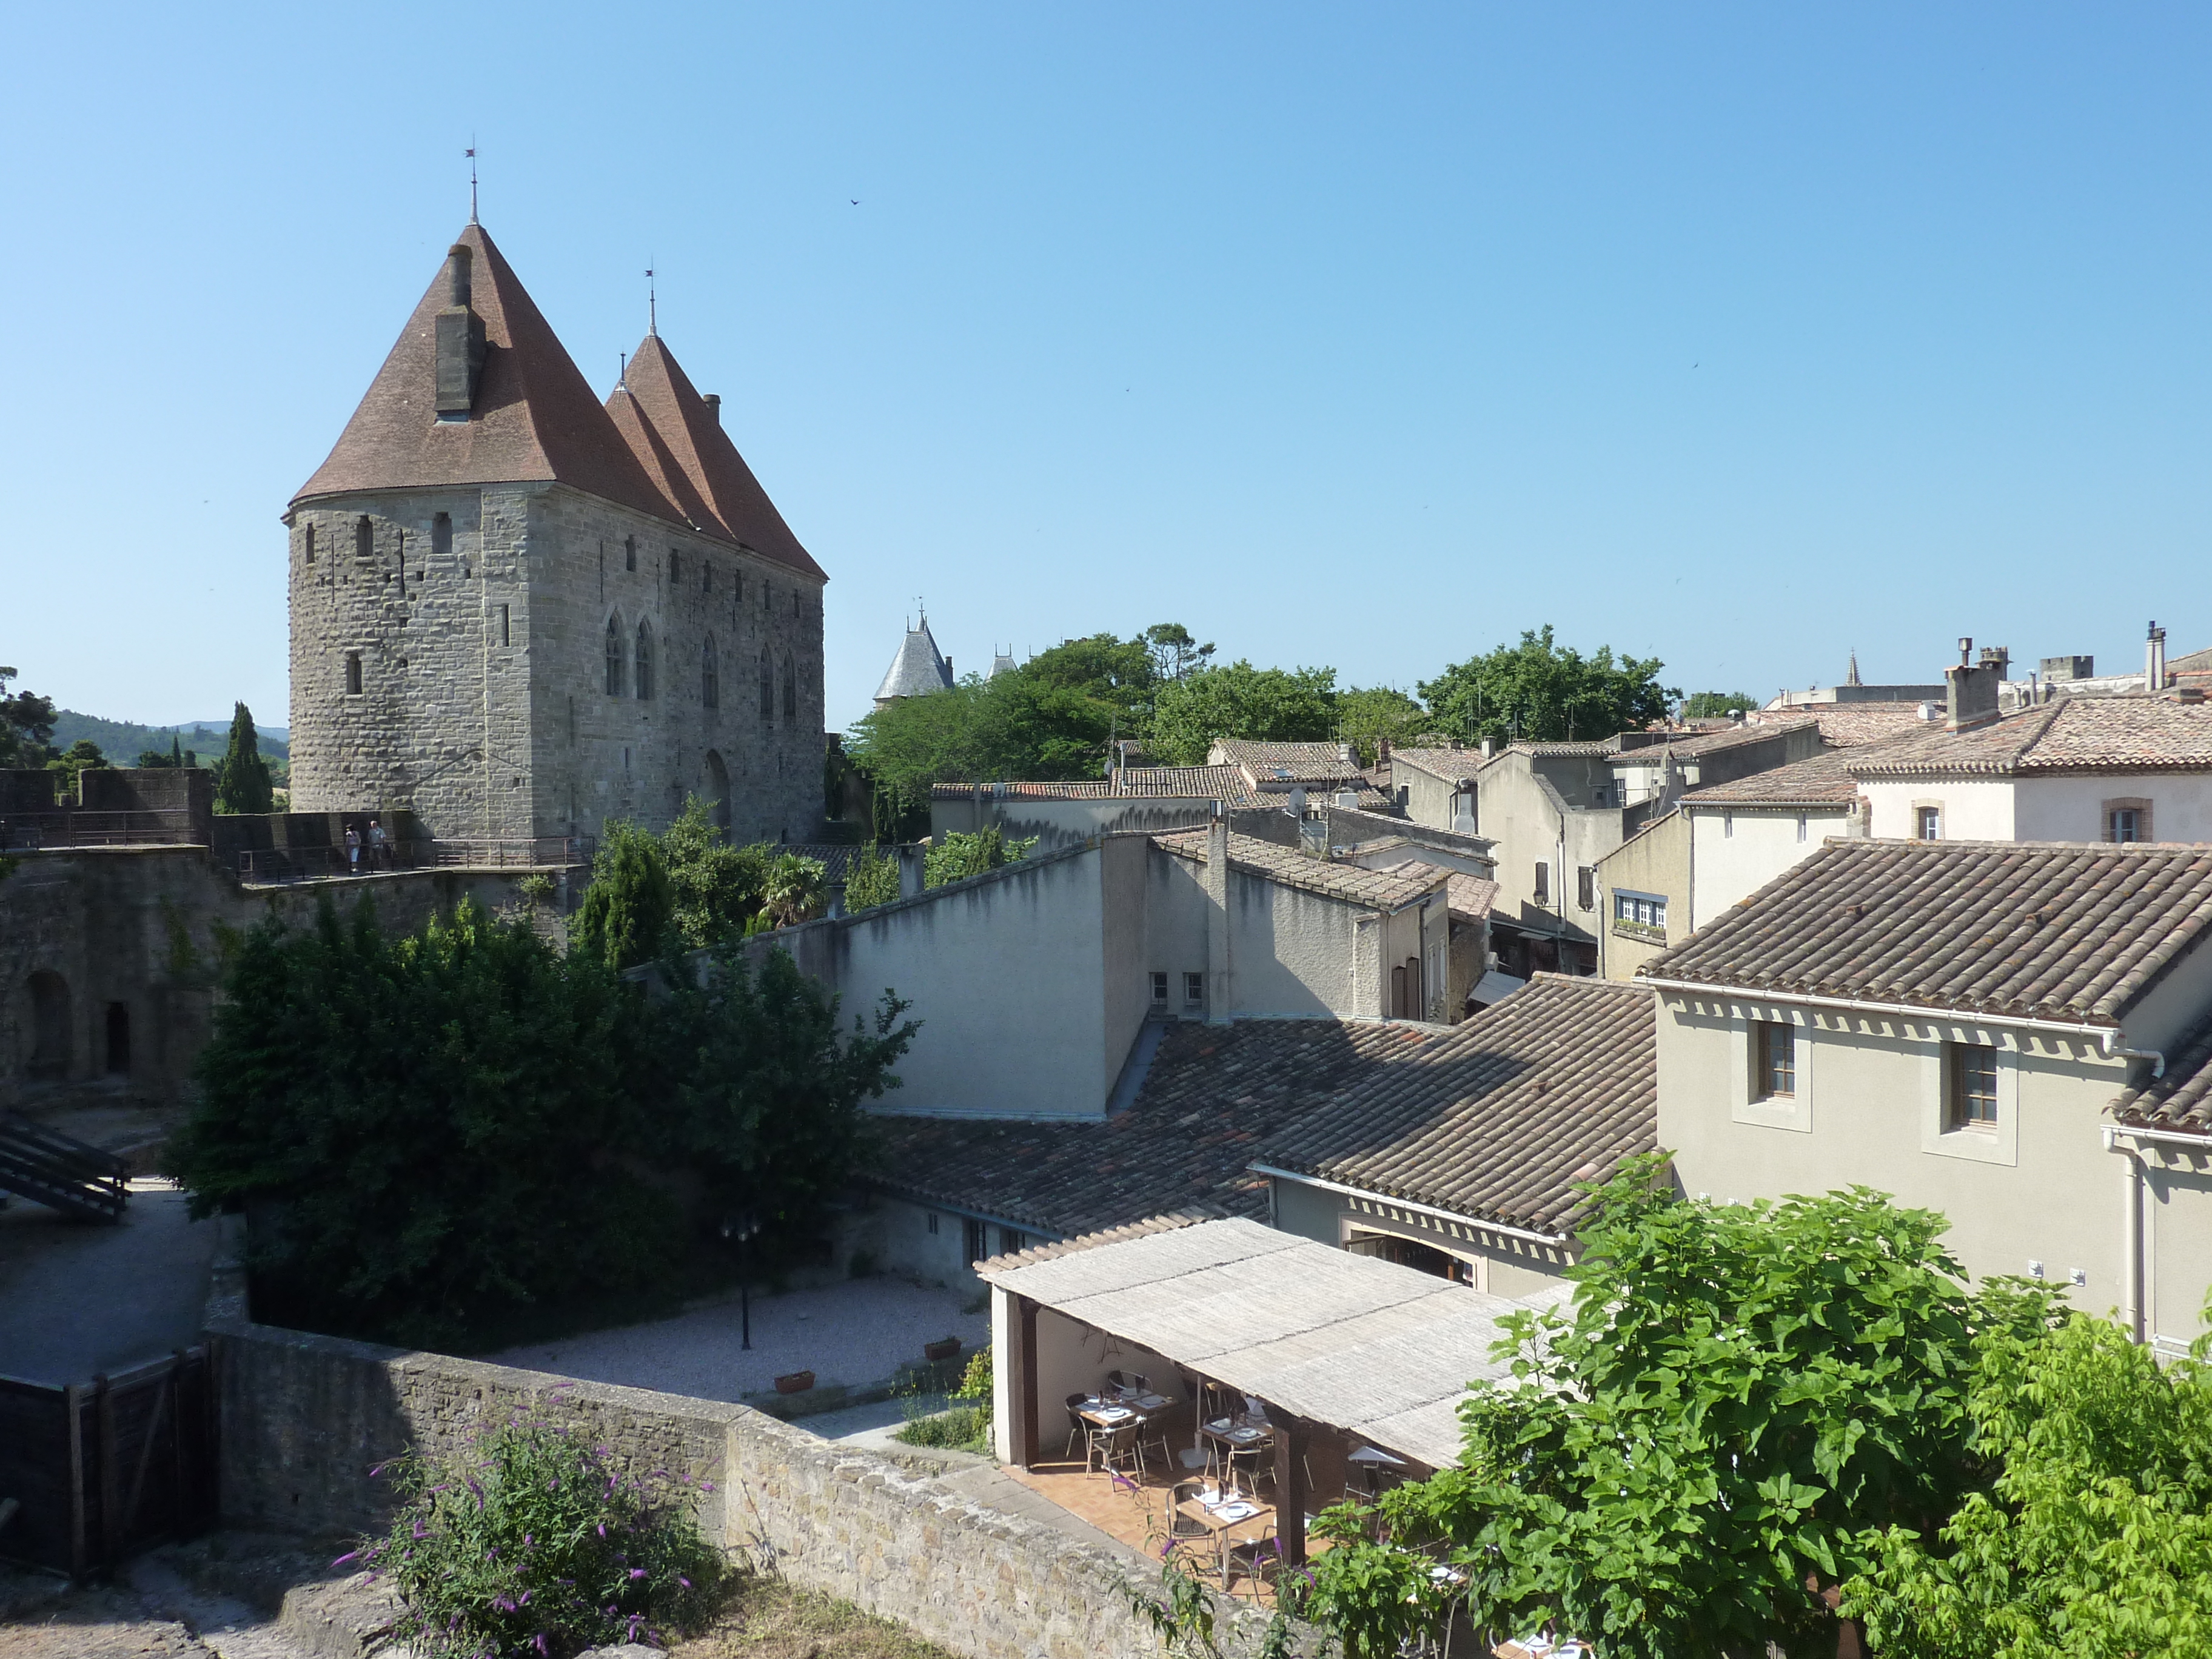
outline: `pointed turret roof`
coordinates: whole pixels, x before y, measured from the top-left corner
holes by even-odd
[[[950,665],[939,651],[924,616],[917,628],[907,631],[899,651],[874,696],[878,703],[908,696],[921,696],[951,689],[954,684]]]
[[[399,488],[556,481],[622,505],[679,523],[682,516],[651,480],[500,252],[480,226],[471,222],[456,240],[472,252],[471,307],[483,323],[486,353],[468,420],[440,422],[435,410],[435,318],[447,303],[443,268],[426,292],[327,459],[293,498],[295,504],[317,496]]]
[[[706,533],[720,536],[779,562],[820,578],[823,574],[787,526],[708,404],[656,332],[647,336],[629,362],[622,385],[607,398],[605,410],[649,477],[685,520]]]
[[[1863,683],[1861,679],[1854,648],[1850,652],[1845,684],[1850,686],[1860,686]]]

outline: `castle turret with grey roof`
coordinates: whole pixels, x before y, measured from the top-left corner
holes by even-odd
[[[939,653],[924,615],[916,627],[907,630],[899,650],[878,688],[874,701],[878,708],[907,697],[927,695],[951,689],[955,683],[951,660]]]

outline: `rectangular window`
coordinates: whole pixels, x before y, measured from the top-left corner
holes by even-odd
[[[1801,814],[1796,820],[1796,839],[1801,844],[1808,839],[1808,817]]]
[[[436,558],[443,559],[451,556],[453,543],[453,527],[450,514],[440,513],[434,516],[432,526],[432,553]]]
[[[311,522],[304,526],[303,540],[304,562],[311,565],[316,561],[315,526]]]
[[[1665,943],[1668,901],[1664,896],[1637,894],[1615,890],[1613,915],[1613,931],[1617,935]]]
[[[939,1233],[940,1218],[939,1212],[933,1211],[927,1213],[927,1231],[933,1237]]]
[[[1150,974],[1152,1002],[1157,1006],[1164,1007],[1170,1000],[1169,975],[1164,971],[1155,971]]]
[[[1548,864],[1544,861],[1537,861],[1534,866],[1534,901],[1540,905],[1549,903],[1549,875]]]
[[[988,1255],[987,1229],[984,1222],[970,1218],[965,1219],[963,1245],[967,1260],[971,1263],[983,1259]]]
[[[635,572],[637,568],[636,546],[634,538],[626,538],[624,542],[625,556],[625,568],[627,571]]]
[[[503,647],[511,646],[510,606],[503,603],[499,608],[499,644]]]
[[[2131,843],[2141,840],[2139,811],[2132,808],[2113,809],[2109,817],[2108,841],[2117,843]]]
[[[1577,866],[1577,904],[1579,908],[1588,911],[1595,909],[1595,890],[1594,868],[1590,866]]]
[[[362,665],[360,653],[346,653],[344,667],[345,690],[348,695],[361,695],[363,688]]]
[[[1733,838],[1733,816],[1731,812],[1724,812],[1723,817],[1723,838]]]
[[[1917,839],[1931,842],[1941,838],[1941,809],[1937,806],[1920,806],[1914,809],[1914,835]]]
[[[356,550],[357,557],[366,561],[374,556],[374,532],[371,519],[365,514],[357,518],[356,526]]]
[[[1997,1115],[1997,1068],[1996,1049],[1987,1044],[1953,1043],[1947,1045],[1948,1059],[1948,1122],[1950,1127],[1995,1130]]]
[[[1761,1099],[1792,1098],[1796,1093],[1795,1026],[1791,1023],[1761,1021],[1756,1023],[1756,1097]]]
[[[1202,1006],[1206,998],[1205,975],[1201,972],[1188,972],[1184,974],[1186,1004],[1194,1006]]]

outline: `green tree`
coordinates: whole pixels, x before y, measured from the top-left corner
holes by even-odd
[[[849,912],[894,902],[901,895],[898,860],[878,844],[871,843],[856,855],[848,869],[844,895],[845,906]]]
[[[1753,698],[1741,692],[1722,692],[1708,690],[1692,694],[1684,702],[1680,712],[1683,719],[1705,719],[1725,718],[1739,711],[1750,711],[1759,707]]]
[[[768,868],[765,883],[763,914],[776,927],[788,927],[821,915],[826,904],[825,867],[820,861],[787,852],[775,857]]]
[[[1462,1407],[1467,1445],[1459,1465],[1382,1500],[1391,1543],[1374,1544],[1341,1510],[1323,1522],[1340,1543],[1316,1559],[1314,1611],[1338,1629],[1350,1659],[1395,1653],[1399,1638],[1444,1612],[1421,1547],[1434,1544],[1467,1576],[1460,1592],[1476,1626],[1523,1630],[1552,1620],[1619,1659],[1717,1659],[1776,1642],[1792,1653],[1833,1637],[1834,1618],[1814,1591],[1865,1568],[1875,1530],[1944,1514],[1987,1474],[1971,1449],[1967,1407],[1977,1328],[2034,1326],[2039,1304],[2008,1290],[1968,1294],[1958,1264],[1940,1245],[1942,1216],[1897,1207],[1866,1189],[1736,1206],[1676,1197],[1661,1158],[1632,1160],[1596,1196],[1570,1314],[1509,1317],[1514,1382],[1477,1385]]]
[[[236,702],[226,751],[216,768],[215,811],[228,814],[265,814],[274,811],[274,788],[269,766],[259,752],[257,732],[247,706]]]
[[[1376,765],[1381,741],[1386,740],[1395,746],[1405,746],[1431,729],[1431,721],[1425,709],[1417,701],[1390,687],[1347,690],[1339,696],[1337,734],[1341,740],[1353,744],[1363,765]]]
[[[1971,1492],[1934,1538],[1896,1526],[1878,1539],[1869,1570],[1844,1587],[1843,1610],[1865,1620],[1875,1651],[1937,1659],[2185,1659],[2212,1651],[2212,1369],[2203,1334],[2188,1358],[2166,1368],[2113,1322],[2075,1314],[2045,1329],[2024,1322],[1984,1333],[1971,1406],[1978,1452],[2003,1465],[1990,1490]]]
[[[1435,679],[1417,686],[1440,729],[1464,743],[1487,738],[1534,741],[1594,739],[1645,727],[1666,717],[1679,692],[1657,684],[1663,664],[1656,659],[1615,658],[1609,646],[1587,659],[1573,648],[1558,647],[1548,623],[1540,632],[1524,631],[1517,646],[1501,645],[1490,653],[1448,667]]]
[[[46,770],[56,774],[57,787],[65,799],[76,794],[79,776],[83,771],[107,768],[111,764],[95,743],[89,739],[79,738],[67,750],[46,763]]]
[[[994,824],[975,833],[951,832],[934,839],[925,856],[924,888],[932,889],[1009,865],[1023,858],[1037,845],[1037,837],[1008,841]]]
[[[1146,750],[1163,764],[1202,764],[1212,742],[1218,737],[1268,741],[1313,741],[1331,739],[1336,728],[1338,696],[1332,668],[1258,669],[1242,659],[1228,665],[1207,668],[1159,688]]]
[[[682,939],[677,929],[677,888],[671,877],[667,856],[658,836],[632,823],[610,822],[594,854],[590,882],[570,928],[572,947],[614,970],[627,969],[657,958]],[[710,932],[715,922],[704,912],[698,919]]]
[[[700,948],[747,936],[766,901],[773,851],[763,844],[732,847],[726,832],[712,822],[708,804],[694,794],[659,842],[669,882],[671,913],[675,928],[686,946]],[[641,941],[630,948],[643,951],[620,965],[626,966],[654,952]],[[643,867],[633,859],[639,876]]]
[[[57,713],[52,699],[23,690],[9,695],[8,685],[19,677],[15,668],[0,666],[0,769],[31,769],[43,767],[51,756],[50,745]]]
[[[1211,642],[1200,645],[1188,629],[1180,623],[1159,623],[1147,628],[1142,640],[1152,656],[1154,683],[1163,684],[1181,681],[1207,667],[1217,647]]]
[[[180,734],[173,733],[173,749],[166,753],[156,749],[145,750],[140,753],[135,763],[139,769],[183,769],[187,763],[185,753],[181,748]]]

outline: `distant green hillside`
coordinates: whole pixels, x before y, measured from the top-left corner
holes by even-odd
[[[112,763],[128,765],[146,750],[171,750],[173,738],[180,738],[183,748],[195,751],[204,765],[219,757],[227,745],[229,719],[157,727],[102,719],[65,709],[57,710],[52,744],[64,750],[80,739],[90,739]],[[289,760],[286,728],[256,726],[259,751],[272,759]]]

